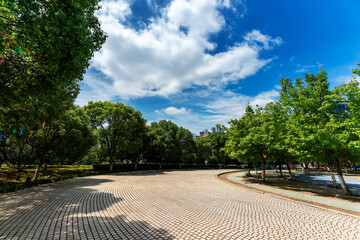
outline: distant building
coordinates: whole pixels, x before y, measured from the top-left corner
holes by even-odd
[[[223,132],[223,129],[217,126],[214,128],[216,128],[216,132]]]
[[[216,126],[214,128],[213,126],[210,130],[210,132],[208,129],[204,129],[204,131],[201,131],[199,135],[201,136],[199,137],[203,137],[205,135],[209,136],[207,135],[217,132],[223,132],[225,131],[221,128]]]
[[[201,137],[206,137],[210,134],[206,134]]]
[[[194,140],[197,136],[196,133],[192,133],[193,138]]]

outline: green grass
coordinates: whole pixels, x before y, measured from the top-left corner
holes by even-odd
[[[40,171],[37,183],[32,180],[35,172],[35,168],[24,168],[22,172],[18,172],[17,169],[9,168],[8,166],[0,168],[0,193],[10,192],[33,186],[40,184],[50,183],[67,179],[86,176],[100,174],[105,172],[94,171],[91,165],[81,165],[79,166],[67,165],[60,168],[53,166],[47,166],[47,171]],[[31,181],[25,181],[29,178]]]

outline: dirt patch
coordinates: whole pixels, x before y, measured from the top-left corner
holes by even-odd
[[[329,209],[335,210],[341,212],[348,213],[353,215],[360,216],[360,212],[351,211],[338,208],[319,203],[315,202],[308,201],[295,198],[286,196],[281,194],[274,193],[259,189],[235,182],[231,181],[226,177],[229,175],[234,173],[236,172],[228,172],[230,173],[225,173],[218,176],[220,179],[225,181],[239,186],[242,187],[254,190],[261,192],[270,194],[297,201]],[[306,193],[314,195],[320,195],[313,190],[311,191],[305,191],[300,188],[296,188],[295,186],[300,186],[301,184],[294,184],[292,188],[284,188],[280,186],[277,186],[271,185],[266,182],[265,185],[269,185],[269,186],[276,187],[282,189],[299,192]],[[324,194],[321,196],[348,201],[356,202],[360,202],[358,199],[345,199],[342,197],[338,197]],[[265,184],[260,182],[255,183],[258,183]],[[313,184],[311,188],[314,188]],[[292,181],[290,182],[294,182],[296,181]],[[302,183],[302,184],[306,184],[306,183]]]

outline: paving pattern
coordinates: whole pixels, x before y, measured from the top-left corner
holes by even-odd
[[[269,194],[264,194],[222,182],[214,177],[221,170],[200,170],[202,171],[142,172],[127,174],[101,175],[75,179],[0,195],[0,239],[165,239],[323,239],[360,239],[360,218],[273,196]]]

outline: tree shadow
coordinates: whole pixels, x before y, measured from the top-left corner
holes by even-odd
[[[107,186],[98,190],[99,185],[113,181],[100,176],[89,178],[81,178],[66,180],[62,182],[38,186],[3,195],[0,196],[0,239],[16,239],[20,238],[27,239],[64,239],[149,239],[175,239],[166,229],[155,228],[145,221],[130,219],[125,215],[120,206],[123,199],[115,196]]]
[[[322,175],[300,175],[300,174],[294,176],[296,180],[297,180],[309,183],[314,183],[326,186],[333,186],[333,182],[330,175],[320,174]],[[353,191],[358,194],[360,194],[360,180],[357,180],[356,178],[344,176],[344,179],[349,188]],[[340,182],[338,176],[335,176],[338,185],[340,186]]]
[[[329,184],[322,184],[317,182],[303,181],[296,179],[291,180],[285,177],[281,179],[279,176],[269,175],[266,176],[266,181],[264,184],[261,180],[261,176],[253,175],[250,177],[244,176],[243,178],[246,182],[250,183],[254,183],[271,186],[276,188],[298,192],[306,193],[317,196],[330,197],[338,198],[344,200],[352,202],[360,202],[360,199],[346,196],[342,188],[334,188]],[[350,185],[349,184],[350,189],[354,190]],[[356,194],[359,193],[355,190],[354,193]]]

